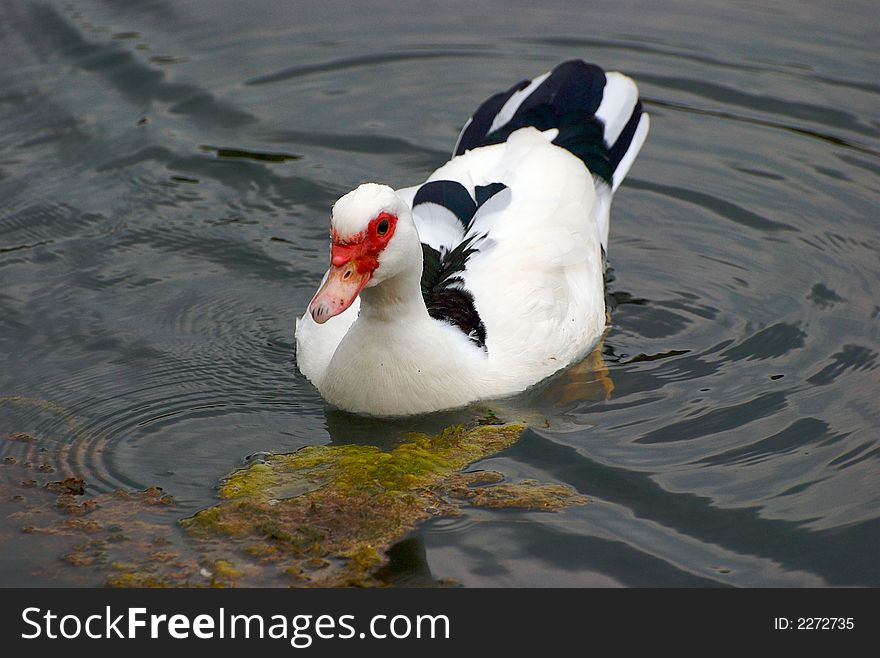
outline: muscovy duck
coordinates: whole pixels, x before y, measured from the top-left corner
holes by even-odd
[[[476,400],[502,397],[520,392],[588,355],[605,330],[604,274],[611,200],[647,137],[649,122],[632,79],[581,61],[567,61],[546,74],[521,82],[485,101],[463,127],[450,160],[420,185],[399,190],[369,182],[344,195],[333,206],[331,220],[331,265],[296,329],[297,364],[328,402],[346,411],[379,416],[411,415],[464,406]]]

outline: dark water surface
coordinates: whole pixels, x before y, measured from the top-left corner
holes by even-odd
[[[66,471],[85,477],[92,493],[160,484],[180,502],[182,516],[215,502],[216,482],[256,451],[292,451],[306,444],[377,440],[389,446],[402,431],[429,429],[459,419],[455,414],[391,424],[333,413],[294,366],[293,329],[327,263],[327,214],[332,201],[364,180],[413,185],[446,160],[462,123],[482,99],[567,58],[586,58],[636,78],[654,122],[648,141],[614,203],[610,252],[613,323],[603,348],[613,394],[605,401],[595,372],[582,368],[494,408],[502,417],[527,416],[533,424],[518,445],[480,464],[509,477],[568,483],[593,501],[555,514],[471,509],[462,517],[427,523],[398,550],[400,573],[454,579],[467,586],[880,585],[880,395],[880,228],[880,97],[877,3],[761,2],[428,2],[409,10],[390,2],[58,1],[3,0],[0,17],[0,434],[27,431],[44,445],[63,446]],[[66,566],[39,551],[38,537],[11,535],[0,557],[0,585],[64,583]],[[35,448],[5,440],[0,451],[19,458]]]

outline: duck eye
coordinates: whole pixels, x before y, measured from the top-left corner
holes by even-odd
[[[376,232],[378,236],[383,236],[387,234],[390,227],[389,219],[383,219],[376,225]]]

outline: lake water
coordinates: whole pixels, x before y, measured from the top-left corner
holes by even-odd
[[[0,441],[1,455],[20,459],[54,449],[62,471],[86,478],[89,494],[159,485],[176,498],[182,517],[215,502],[217,482],[256,451],[291,451],[308,444],[372,442],[389,447],[407,430],[430,430],[460,419],[461,413],[389,423],[334,413],[295,368],[293,330],[327,264],[327,216],[333,200],[366,179],[402,186],[417,183],[446,160],[463,122],[483,99],[566,59],[583,58],[637,79],[653,131],[614,203],[610,247],[612,323],[602,349],[607,377],[585,366],[493,408],[501,417],[530,419],[530,428],[515,446],[479,464],[510,478],[567,483],[592,501],[554,513],[466,508],[463,516],[427,522],[395,551],[399,583],[448,578],[465,586],[880,586],[880,262],[880,95],[877,3],[622,0],[614,3],[530,2],[390,2],[169,1],[3,1],[0,15],[0,435],[29,432],[37,444]],[[6,518],[0,567],[1,585],[66,584],[69,566]]]

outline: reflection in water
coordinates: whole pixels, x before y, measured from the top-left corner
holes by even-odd
[[[665,4],[663,22],[639,0],[623,0],[608,12],[587,14],[574,3],[543,2],[541,34],[525,13],[473,3],[415,17],[376,0],[339,10],[336,2],[296,7],[262,0],[244,15],[232,0],[212,2],[209,22],[202,3],[27,2],[15,0],[0,5],[0,33],[5,65],[0,72],[0,434],[33,438],[0,442],[0,455],[17,461],[0,475],[17,488],[23,462],[42,477],[83,476],[91,495],[158,485],[175,496],[175,519],[215,503],[215,484],[256,452],[290,452],[311,444],[396,446],[411,430],[428,432],[489,413],[530,422],[520,443],[476,465],[518,479],[564,482],[591,498],[590,504],[550,514],[465,508],[461,517],[430,522],[393,552],[389,579],[403,585],[450,579],[465,585],[880,585],[873,559],[880,543],[877,287],[878,88],[868,52],[873,4],[851,2],[845,15],[818,2],[775,9],[675,0]],[[445,150],[476,103],[510,82],[574,56],[633,73],[654,119],[651,137],[615,202],[609,254],[608,304],[612,317],[601,353],[515,398],[456,412],[391,422],[355,417],[328,408],[294,367],[292,330],[326,264],[326,217],[333,200],[368,177],[401,186],[420,180],[448,158]],[[51,546],[6,524],[0,580],[4,585],[52,582],[35,564],[55,564]],[[693,33],[714,33],[712,42],[694,43]]]
[[[427,559],[424,543],[419,536],[413,536],[396,544],[388,550],[389,563],[377,573],[376,577],[392,586],[413,587],[428,587],[437,585],[438,581],[433,577]]]

